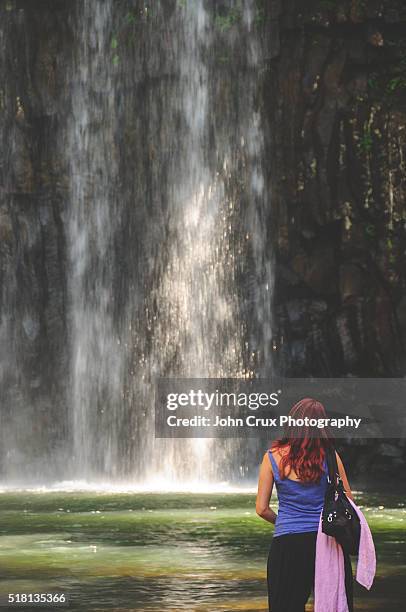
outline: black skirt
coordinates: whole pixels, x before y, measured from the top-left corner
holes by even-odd
[[[315,567],[315,559],[317,532],[309,532],[307,533],[288,534],[273,538],[269,552],[267,570],[269,608],[270,612],[304,612],[306,603],[314,587]],[[352,595],[352,572],[350,559],[348,555],[344,554],[347,599],[349,612],[353,612]]]

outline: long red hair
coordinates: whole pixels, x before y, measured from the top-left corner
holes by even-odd
[[[333,446],[332,437],[327,428],[319,428],[309,425],[287,425],[283,437],[272,444],[271,450],[289,447],[288,453],[281,454],[279,470],[281,478],[288,477],[291,471],[295,472],[300,481],[311,483],[318,483],[323,473],[323,462],[325,457],[326,449]],[[325,407],[318,401],[311,398],[304,398],[296,403],[290,410],[289,415],[295,419],[303,419],[307,417],[311,419],[326,418]]]

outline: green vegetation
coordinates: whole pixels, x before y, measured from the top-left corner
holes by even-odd
[[[381,75],[373,72],[367,80],[369,99],[380,100],[387,105],[393,104],[396,99],[396,96],[406,91],[406,67],[403,73],[400,70],[399,66],[390,76],[386,75]]]
[[[131,25],[137,22],[137,16],[135,12],[128,12],[126,15],[125,20],[127,24]]]
[[[378,87],[378,75],[375,71],[374,73],[371,73],[369,77],[367,82],[369,90],[370,89],[377,89]]]
[[[394,245],[393,241],[391,237],[388,237],[386,241],[386,245],[388,253],[388,260],[390,264],[392,264],[396,263],[396,257],[394,251]]]
[[[368,128],[365,128],[364,132],[359,142],[359,148],[365,152],[370,152],[372,148],[373,141],[370,127],[366,127]]]
[[[376,233],[376,229],[374,225],[372,224],[367,224],[365,227],[365,234],[370,237],[375,237]]]
[[[401,75],[403,76],[398,76],[393,78],[388,82],[387,87],[387,91],[391,93],[393,93],[396,91],[402,90],[406,89],[406,75]]]
[[[113,52],[115,52],[112,57],[112,62],[113,66],[114,66],[118,65],[119,61],[119,55],[117,54],[118,44],[119,46],[118,40],[116,36],[113,36],[110,43],[110,47]]]
[[[231,8],[226,14],[222,15],[216,15],[215,20],[215,26],[222,32],[226,32],[236,24],[240,22],[241,18],[241,10],[237,8]]]
[[[217,56],[217,61],[221,64],[228,64],[230,61],[230,56],[226,55],[221,55]]]
[[[256,0],[255,5],[255,10],[254,23],[259,26],[265,23],[266,12],[265,11],[265,1],[263,0]]]
[[[380,71],[375,71],[370,73],[367,81],[369,97],[382,101],[389,106],[396,102],[398,95],[403,94],[406,90],[406,37],[400,38],[393,38],[385,37],[384,46],[385,52],[391,62]]]
[[[254,23],[257,25],[261,25],[265,23],[265,11],[262,9],[257,9],[256,14],[255,12]]]

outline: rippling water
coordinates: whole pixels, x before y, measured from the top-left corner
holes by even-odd
[[[247,611],[253,612],[267,610],[266,589],[266,560],[273,527],[256,517],[254,509],[255,495],[245,493],[195,494],[52,492],[41,493],[3,492],[0,496],[0,553],[1,597],[10,592],[48,592],[62,589],[70,598],[69,610],[132,610]],[[404,497],[357,494],[357,499],[364,511],[372,528],[378,554],[378,574],[371,593],[356,588],[357,610],[394,612],[402,609],[406,598],[405,577],[406,563],[405,531],[406,511]]]

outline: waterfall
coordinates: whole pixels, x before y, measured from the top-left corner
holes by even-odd
[[[265,73],[265,51],[256,1],[221,3],[198,0],[147,6],[143,3],[86,0],[75,4],[69,19],[72,36],[67,76],[66,115],[60,146],[66,169],[67,200],[64,216],[66,243],[67,374],[66,389],[70,451],[63,476],[87,481],[166,482],[216,482],[245,475],[250,452],[256,462],[259,445],[256,440],[162,440],[154,438],[154,393],[156,377],[252,377],[270,374],[272,269],[269,248],[269,194],[266,161],[266,141],[261,84]]]
[[[152,304],[156,303],[156,311],[145,327],[151,327],[151,350],[146,363],[146,378],[151,380],[151,374],[184,377],[249,377],[257,374],[257,346],[250,346],[248,314],[241,303],[241,279],[250,279],[255,303],[261,308],[260,298],[265,299],[265,310],[261,312],[262,350],[270,340],[269,299],[271,282],[269,261],[265,261],[266,240],[261,212],[264,208],[265,190],[262,163],[263,146],[259,114],[253,107],[258,80],[256,69],[258,49],[248,33],[243,58],[244,73],[239,75],[241,82],[229,82],[223,70],[219,71],[214,50],[216,46],[215,24],[203,1],[185,4],[180,14],[179,44],[175,67],[178,72],[178,83],[168,94],[164,106],[180,112],[181,134],[170,134],[174,151],[178,140],[178,157],[169,179],[168,200],[166,212],[166,235],[163,244],[163,263],[153,281],[152,292],[148,299],[148,313],[154,312]],[[159,473],[166,482],[174,479],[204,481],[226,477],[240,469],[238,441],[194,439],[173,441],[153,440],[154,444],[145,448],[145,456],[151,458],[148,479]],[[248,2],[245,12],[237,13],[241,30],[249,31],[252,24],[252,8]],[[217,103],[224,93],[234,97],[223,110]],[[267,353],[259,356],[265,361],[270,358]],[[227,86],[235,90],[227,92]]]
[[[120,345],[119,323],[116,319],[118,297],[115,292],[115,279],[119,269],[115,248],[115,242],[119,226],[119,186],[117,180],[117,111],[116,107],[114,69],[107,60],[112,40],[111,24],[113,3],[85,0],[80,11],[78,38],[73,65],[71,96],[72,104],[66,151],[70,166],[70,198],[68,216],[69,287],[71,380],[69,397],[71,408],[73,439],[73,452],[77,469],[90,478],[99,472],[114,475],[119,459],[117,422],[122,396],[124,357]]]

